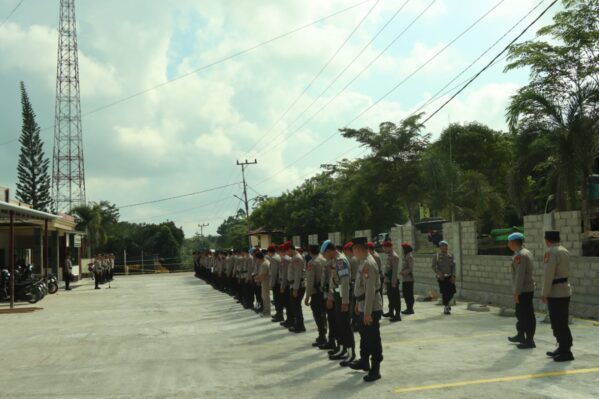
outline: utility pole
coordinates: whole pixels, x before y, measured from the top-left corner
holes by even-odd
[[[209,223],[205,224],[198,224],[198,226],[200,229],[200,236],[203,237],[203,229],[204,227],[208,227],[209,225]]]
[[[237,166],[241,166],[242,170],[243,190],[244,199],[239,198],[244,202],[245,206],[246,215],[248,240],[250,247],[251,245],[251,239],[249,233],[249,205],[247,195],[247,185],[245,177],[245,169],[250,165],[254,165],[258,163],[256,159],[252,162],[248,162],[246,158],[245,162],[241,162],[237,161]],[[238,198],[240,197],[235,196]]]

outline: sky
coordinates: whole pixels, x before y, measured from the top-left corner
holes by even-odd
[[[319,170],[320,165],[365,154],[356,142],[339,136],[338,128],[376,128],[383,121],[399,122],[423,105],[458,74],[464,72],[448,89],[456,87],[481,69],[551,2],[547,0],[242,0],[76,0],[87,201],[105,200],[123,206],[208,190],[212,191],[177,199],[121,209],[121,220],[150,224],[172,219],[189,237],[200,231],[198,224],[208,224],[203,234],[215,233],[220,223],[242,206],[241,170],[236,161],[258,161],[246,169],[249,199],[262,195],[275,196],[295,187]],[[18,143],[14,141],[20,134],[21,124],[19,82],[24,80],[42,132],[46,155],[52,158],[59,0],[26,0],[0,28],[0,185],[15,189]],[[449,123],[479,121],[495,129],[506,130],[505,110],[510,98],[528,79],[528,70],[504,72],[505,60],[489,69],[426,125],[434,140]],[[547,23],[560,8],[556,5],[522,37],[521,41],[534,38],[536,30]],[[19,1],[0,0],[0,24]],[[451,95],[451,91],[423,108],[429,115]],[[497,4],[489,14],[452,44],[453,40]],[[538,4],[538,8],[502,39],[506,32]],[[124,102],[119,101],[149,88],[155,88]],[[495,46],[467,70],[462,72],[491,46]],[[114,106],[89,113],[114,102]],[[257,44],[276,39],[256,48]]]

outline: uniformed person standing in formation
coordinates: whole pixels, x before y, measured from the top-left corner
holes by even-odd
[[[306,268],[306,292],[305,305],[310,306],[318,332],[318,336],[312,345],[315,347],[322,346],[327,344],[327,326],[326,313],[323,292],[322,277],[323,279],[323,271],[326,261],[321,254],[317,245],[310,245],[309,248],[310,259],[307,263]]]
[[[402,279],[402,289],[404,298],[406,305],[406,310],[401,312],[403,315],[410,315],[414,314],[414,305],[415,301],[414,292],[414,266],[413,249],[410,243],[405,243],[401,245],[404,255],[402,268],[400,272]]]
[[[387,263],[385,273],[385,282],[387,291],[389,311],[382,316],[389,317],[391,322],[396,322],[401,321],[401,302],[399,284],[399,256],[394,250],[392,241],[387,240],[383,242],[383,248],[387,255]]]
[[[272,318],[272,322],[280,322],[284,321],[283,312],[283,304],[280,293],[280,287],[279,274],[281,259],[280,255],[277,252],[277,248],[274,244],[269,246],[268,251],[268,255],[270,263],[271,268],[270,275],[270,285],[273,293],[273,297],[275,308],[275,314]]]
[[[355,306],[354,289],[355,285],[355,281],[358,267],[358,262],[357,258],[353,255],[353,242],[350,241],[343,246],[343,252],[348,259],[350,263],[350,269],[351,273],[350,282],[350,309],[353,309]],[[358,322],[357,317],[354,312],[351,312],[351,323],[354,330],[356,330],[358,326],[357,323]]]
[[[523,233],[514,233],[508,236],[508,247],[514,252],[510,269],[512,275],[513,299],[517,321],[516,326],[517,334],[513,337],[509,337],[508,340],[513,343],[517,343],[518,349],[529,349],[536,348],[534,338],[536,327],[536,319],[534,311],[533,301],[535,285],[533,278],[534,261],[533,255],[530,251],[523,247],[524,237]]]
[[[441,241],[439,244],[439,252],[433,257],[432,268],[438,281],[440,291],[442,295],[442,300],[444,307],[444,315],[451,315],[451,302],[456,291],[455,280],[456,282],[456,266],[453,256],[448,251],[449,244],[445,241]]]
[[[352,239],[354,252],[359,264],[355,290],[356,305],[353,311],[360,319],[359,331],[360,335],[360,360],[349,362],[351,369],[368,371],[368,375],[364,376],[365,382],[372,382],[381,378],[380,371],[380,365],[383,359],[382,346],[380,331],[380,320],[382,316],[382,297],[380,291],[381,283],[378,266],[374,258],[368,252],[366,236]]]
[[[329,284],[329,293],[326,305],[327,309],[335,309],[334,317],[336,322],[336,335],[338,347],[329,352],[329,359],[350,362],[355,359],[355,344],[350,315],[350,289],[351,267],[348,258],[342,253],[338,251],[334,244],[327,240],[323,244],[321,248],[321,252],[325,259],[331,261],[330,266],[331,270]]]
[[[70,282],[72,278],[72,264],[70,256],[67,255],[65,262],[63,273],[65,282],[65,290],[71,290],[70,286]]]
[[[545,231],[545,241],[548,248],[544,256],[544,280],[542,294],[543,303],[547,304],[551,327],[558,346],[556,350],[547,353],[554,361],[558,362],[573,361],[574,357],[571,351],[573,340],[569,326],[569,308],[571,293],[571,288],[568,281],[569,275],[569,251],[560,244],[560,233],[557,231]]]
[[[306,331],[304,324],[302,302],[305,292],[305,263],[304,258],[296,249],[293,244],[289,243],[287,246],[287,254],[291,260],[289,267],[290,274],[289,272],[290,279],[289,283],[290,287],[290,307],[292,310],[293,319],[289,331],[296,333],[302,333]]]
[[[281,259],[279,270],[279,276],[280,296],[283,307],[285,311],[285,316],[284,320],[279,324],[286,328],[291,327],[293,319],[291,315],[290,305],[289,298],[289,288],[288,271],[289,267],[290,259],[287,254],[287,244],[282,244],[279,248]]]
[[[261,251],[256,251],[255,255],[258,274],[256,281],[259,285],[260,283],[263,307],[261,315],[263,317],[271,317],[270,300],[270,261],[265,258],[265,254]]]

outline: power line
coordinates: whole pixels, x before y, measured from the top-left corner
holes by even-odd
[[[425,67],[433,60],[436,58],[460,38],[463,36],[487,16],[500,5],[505,2],[505,0],[501,0],[464,30],[445,46],[417,68],[411,73],[388,91],[381,97],[351,120],[344,126],[348,126],[360,118],[360,117],[373,108],[385,98]],[[334,132],[307,152],[295,160],[290,164],[283,168],[256,184],[256,186],[260,185],[281,173],[285,170],[304,159],[315,150],[315,149],[331,140],[333,138],[337,136],[338,132]]]
[[[435,101],[438,96],[449,86],[453,83],[488,53],[500,42],[509,34],[521,23],[547,0],[541,0],[521,18],[513,25],[498,39],[473,61],[465,68],[434,94],[431,98],[409,115],[412,116],[419,112],[431,103]],[[496,60],[493,64],[494,65],[504,59],[504,58]],[[457,86],[460,86],[464,83],[461,83]]]
[[[209,192],[214,191],[235,185],[242,183],[240,182],[235,182],[237,183],[229,184],[204,190],[185,194],[170,197],[154,200],[137,203],[120,206],[117,207],[117,209],[121,209],[133,207],[150,204],[162,202],[171,200],[176,199],[192,196]]]
[[[334,96],[322,107],[309,117],[302,125],[291,132],[288,136],[282,135],[279,140],[275,144],[268,147],[269,150],[278,146],[289,139],[305,126],[317,115],[325,109],[354,82],[367,70],[413,25],[432,7],[436,0],[432,0],[430,4],[402,31],[375,57],[340,91]],[[333,80],[295,119],[291,122],[289,126],[294,124],[323,96],[369,47],[384,30],[396,17],[407,4],[409,0],[401,5],[398,9],[370,40]],[[258,155],[262,154],[266,150],[258,151]],[[281,134],[287,132],[284,129]]]
[[[359,28],[380,2],[380,0],[376,0],[375,4],[371,7],[342,43],[328,60],[299,95],[292,102],[283,113],[271,126],[264,135],[261,136],[252,146],[248,151],[249,152],[253,150],[284,118],[287,114],[307,92],[340,52],[345,46],[357,31]]]
[[[24,0],[20,0],[18,4],[14,7],[0,24],[0,28],[6,23],[17,10],[22,4],[23,4]]]
[[[344,126],[348,126],[375,107],[412,77],[440,55],[452,45],[477,25],[505,1],[506,0],[501,0],[487,11],[453,39],[446,45],[438,51],[424,63],[394,86],[372,104],[360,113],[348,123]]]
[[[531,27],[552,7],[556,4],[558,0],[555,0],[547,6],[536,18],[499,53],[461,88],[444,103],[438,108],[428,117],[422,122],[423,125],[431,119],[462,92],[475,80],[485,71],[504,53],[509,50],[510,47]]]
[[[96,113],[112,107],[148,93],[152,91],[193,75],[217,65],[238,57],[278,40],[310,27],[351,10],[373,0],[366,0],[321,18],[317,20],[294,29],[264,41],[245,49],[234,53],[213,62],[200,67],[159,84],[140,91],[123,98],[99,107],[82,114],[82,118]],[[6,145],[18,141],[18,138],[0,143],[0,146]],[[40,129],[40,132],[55,128],[54,125]]]

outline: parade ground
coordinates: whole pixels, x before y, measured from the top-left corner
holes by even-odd
[[[383,378],[372,384],[363,383],[361,373],[339,367],[337,362],[329,361],[325,353],[310,346],[316,335],[310,311],[304,308],[308,333],[296,335],[240,306],[230,297],[215,290],[189,273],[117,277],[110,289],[94,290],[91,280],[75,283],[73,291],[48,296],[37,305],[19,304],[18,308],[42,307],[30,313],[0,314],[0,355],[3,371],[0,375],[0,398],[416,398],[500,398],[505,399],[568,398],[599,398],[599,326],[596,321],[575,319],[572,326],[575,362],[556,364],[544,354],[555,347],[549,324],[540,323],[537,328],[536,349],[521,351],[505,339],[514,333],[515,318],[500,317],[496,308],[484,314],[466,310],[467,301],[459,301],[451,316],[442,315],[442,308],[432,303],[416,302],[415,314],[394,325],[385,320],[381,323],[384,357],[381,372]]]

